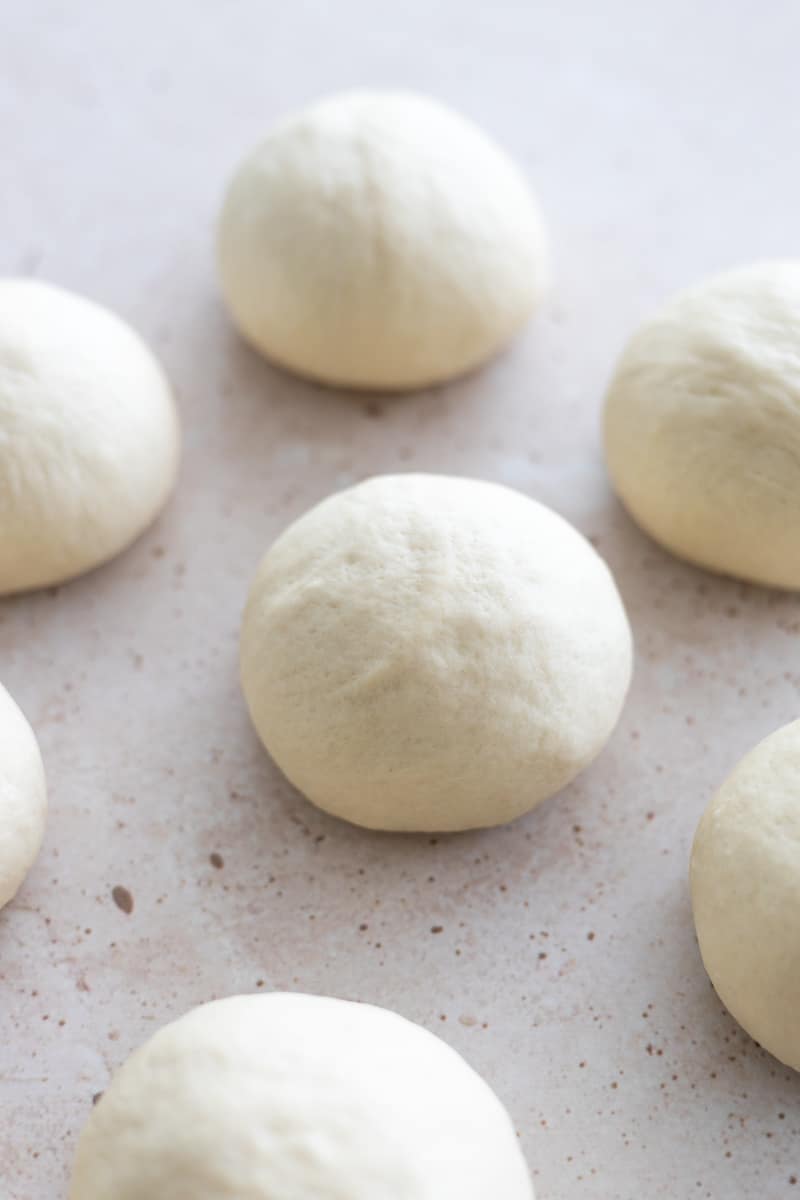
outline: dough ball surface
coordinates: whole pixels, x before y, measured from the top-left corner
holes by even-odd
[[[236,997],[204,1005],[160,1031],[122,1067],[92,1113],[79,1144],[69,1200],[488,1200],[534,1200],[530,1179],[509,1117],[492,1091],[453,1049],[425,1030],[384,1009],[317,996],[276,994]]]
[[[179,429],[169,386],[155,358],[138,335],[111,312],[77,295],[34,280],[2,279],[0,289],[0,594],[55,584],[89,570],[123,550],[153,520],[173,487],[178,461]]]
[[[791,589],[800,588],[800,262],[771,262],[727,272],[679,295],[633,336],[621,358],[608,392],[605,423],[607,462],[616,490],[631,514],[649,534],[674,553],[700,566],[758,583]]]
[[[786,1065],[800,1071],[800,944],[797,933],[800,923],[800,724],[800,720],[784,727],[762,741],[737,766],[710,803],[698,826],[691,857],[691,891],[695,924],[703,961],[715,990],[732,1015],[755,1040]]]
[[[616,724],[630,680],[632,650],[628,621],[609,570],[587,541],[559,515],[517,492],[492,483],[431,475],[380,476],[326,499],[289,527],[268,552],[257,572],[245,611],[241,647],[242,682],[254,724],[269,752],[290,780],[318,806],[359,825],[386,830],[445,831],[492,825],[511,820],[563,787],[599,752]]]
[[[356,91],[333,96],[282,120],[236,172],[224,201],[218,233],[218,259],[223,291],[233,318],[244,337],[267,357],[301,374],[334,385],[391,390],[421,387],[470,371],[504,347],[525,323],[545,291],[548,273],[545,235],[537,204],[516,166],[477,126],[433,100],[412,93]]]
[[[0,685],[0,909],[12,899],[22,884],[39,851],[44,836],[47,808],[45,774],[37,740],[28,722],[8,692]]]

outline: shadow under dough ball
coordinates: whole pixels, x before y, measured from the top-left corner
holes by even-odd
[[[223,292],[234,321],[246,339],[271,360],[306,376],[334,385],[387,390],[419,388],[451,378],[478,366],[510,342],[541,300],[548,276],[545,234],[537,205],[518,167],[476,125],[432,99],[410,93],[357,91],[330,97],[282,120],[237,171],[225,196],[218,230],[218,261]]]
[[[7,691],[0,685],[0,909],[11,901],[21,886],[40,849],[45,830],[47,803],[45,773],[37,740],[25,717]]]
[[[691,888],[694,919],[703,961],[714,988],[732,1015],[757,1042],[786,1065],[800,1071],[800,945],[797,932],[800,927],[800,721],[795,721],[767,737],[745,756],[711,801],[698,826],[691,857]]]
[[[156,359],[139,336],[113,313],[79,296],[36,280],[2,279],[0,287],[0,595],[59,583],[93,568],[126,548],[154,519],[173,488],[180,449],[178,419],[170,388]]]
[[[566,785],[598,754],[616,724],[630,680],[632,651],[628,622],[610,571],[587,541],[560,516],[516,491],[491,483],[432,475],[379,476],[325,500],[288,528],[262,560],[248,598],[241,639],[241,676],[252,719],[267,749],[291,781],[319,807],[359,825],[384,830],[443,831],[495,825],[517,817]]]
[[[534,1200],[531,1182],[511,1121],[495,1094],[456,1052],[428,1031],[387,1010],[320,996],[278,994],[234,997],[201,1006],[154,1035],[118,1072],[90,1117],[79,1143],[69,1200],[269,1200],[280,1197],[313,1200]]]
[[[662,545],[684,559],[715,571],[764,585],[800,589],[800,262],[761,263],[722,274],[679,295],[632,337],[620,360],[607,395],[605,422],[606,457],[615,489],[635,520]]]

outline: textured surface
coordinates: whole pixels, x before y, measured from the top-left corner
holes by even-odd
[[[0,908],[10,902],[18,891],[38,853],[44,836],[47,810],[46,784],[41,756],[34,734],[12,697],[0,685]]]
[[[607,395],[604,414],[606,461],[618,494],[642,528],[686,561],[750,582],[794,590],[800,589],[800,261],[774,261],[736,268],[691,286],[669,301],[633,334],[618,362]]]
[[[178,390],[187,441],[178,494],[157,527],[120,560],[68,587],[0,606],[0,675],[35,724],[49,772],[51,811],[44,851],[16,902],[0,915],[0,1156],[3,1200],[52,1200],[63,1195],[76,1134],[112,1066],[162,1022],[210,996],[275,986],[327,991],[388,1005],[438,1031],[484,1074],[512,1112],[542,1200],[796,1197],[800,1178],[800,1080],[757,1049],[721,1010],[702,971],[692,929],[686,876],[691,835],[708,798],[744,751],[798,711],[800,599],[716,579],[676,562],[645,539],[612,499],[600,461],[599,405],[612,363],[633,327],[679,286],[733,264],[797,250],[796,59],[800,14],[789,0],[771,5],[768,20],[744,2],[498,4],[342,1],[332,23],[327,3],[268,6],[253,0],[63,5],[3,0],[0,44],[1,270],[38,273],[116,307],[159,351]],[[617,735],[591,770],[559,797],[507,829],[432,840],[361,833],[313,810],[278,777],[251,730],[237,682],[237,632],[248,581],[265,546],[290,520],[335,487],[377,471],[411,468],[480,475],[516,486],[558,509],[594,539],[617,573],[639,653],[631,696]],[[536,185],[553,239],[557,285],[543,314],[507,357],[459,385],[405,399],[353,398],[300,383],[264,365],[230,332],[215,291],[211,228],[226,176],[272,118],[318,93],[360,82],[427,88],[482,122],[516,154]]]
[[[546,238],[536,200],[519,168],[477,125],[427,96],[384,89],[340,92],[279,122],[234,173],[221,210],[217,243],[221,285],[233,318],[246,340],[274,362],[313,380],[362,388],[398,390],[444,382],[476,368],[509,344],[537,306],[549,282]]]
[[[534,1200],[529,1173],[511,1121],[492,1091],[441,1038],[383,1008],[324,997],[281,993],[231,997],[199,1007],[158,1031],[114,1076],[80,1139],[70,1200],[323,1200],[483,1200],[494,1193],[508,1200]]]
[[[753,1038],[784,1063],[800,1071],[800,963],[796,933],[800,917],[800,722],[792,721],[762,741],[745,756],[711,800],[698,827],[691,855],[690,881],[693,913],[702,958],[721,1000]]]
[[[80,296],[34,279],[13,277],[0,281],[0,593],[9,594],[62,583],[100,565],[131,545],[163,507],[176,481],[180,440],[175,403],[161,367],[141,338],[111,311]]]
[[[557,514],[518,491],[481,480],[409,472],[378,476],[337,493],[294,522],[267,552],[253,580],[241,629],[241,679],[253,723],[270,755],[295,787],[325,811],[376,831],[451,832],[499,825],[528,812],[572,781],[602,750],[617,724],[631,680],[632,644],[630,627],[609,570],[587,540]]]

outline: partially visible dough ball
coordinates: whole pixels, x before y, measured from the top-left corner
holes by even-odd
[[[34,280],[0,279],[0,594],[55,584],[91,569],[124,549],[154,519],[172,489],[177,469],[179,438],[177,416],[169,386],[158,363],[140,337],[111,312],[77,295]]]
[[[409,93],[356,91],[330,97],[281,121],[238,170],[226,194],[219,227],[218,254],[222,287],[234,321],[247,340],[268,357],[301,374],[332,384],[357,388],[406,389],[433,384],[472,369],[507,345],[542,298],[548,274],[544,231],[536,202],[516,165],[476,125],[431,99]]]
[[[488,1200],[534,1200],[531,1183],[511,1122],[496,1096],[455,1051],[429,1032],[384,1009],[319,996],[274,994],[235,997],[204,1005],[161,1030],[122,1067],[92,1113],[79,1144],[69,1197],[73,1200]]]
[[[563,787],[598,754],[616,724],[631,676],[631,638],[627,618],[609,570],[588,542],[559,515],[519,493],[495,484],[440,475],[379,476],[327,499],[290,526],[267,553],[252,585],[244,619],[241,647],[242,680],[253,721],[267,749],[291,781],[319,807],[359,825],[384,830],[448,831],[511,821]]]
[[[47,806],[44,768],[36,738],[25,717],[7,691],[0,685],[0,908],[7,904],[17,893],[38,853],[44,836]]]
[[[767,263],[728,272],[679,295],[633,336],[622,356],[608,392],[605,423],[607,461],[616,490],[629,511],[647,532],[677,555],[709,569],[759,583],[791,589],[800,588],[800,261]]]
[[[800,720],[783,727],[760,743],[742,760],[711,801],[698,827],[691,858],[691,887],[694,918],[703,962],[719,997],[739,1023],[758,1043],[788,1066],[800,1071],[800,790]]]

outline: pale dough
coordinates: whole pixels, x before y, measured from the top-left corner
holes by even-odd
[[[356,824],[387,830],[456,830],[510,821],[564,786],[598,754],[616,724],[631,675],[631,638],[627,618],[609,570],[588,542],[562,518],[524,495],[491,483],[438,476],[380,476],[327,499],[288,528],[266,555],[252,585],[242,628],[241,676],[253,721],[267,749],[291,781],[317,805]]]
[[[47,807],[45,774],[37,740],[25,717],[7,691],[0,685],[0,908],[7,904],[17,893],[38,853],[44,836]]]
[[[219,224],[218,257],[223,290],[232,315],[243,335],[268,357],[300,373],[329,383],[359,388],[404,389],[436,383],[476,367],[511,340],[540,301],[549,275],[544,231],[536,202],[517,167],[477,126],[433,100],[413,93],[356,91],[330,97],[283,120],[239,168],[227,192]]]
[[[94,1110],[79,1142],[69,1200],[489,1200],[533,1200],[533,1190],[513,1127],[498,1098],[458,1054],[431,1033],[384,1009],[317,996],[275,994],[235,997],[202,1006],[160,1031],[122,1067]]]
[[[109,311],[81,297],[35,280],[5,279],[0,281],[0,594],[55,584],[92,568],[121,551],[154,519],[172,488],[177,470],[179,435],[177,416],[169,386],[156,360],[138,335]]]
[[[800,1071],[800,774],[800,721],[795,721],[766,738],[742,760],[711,801],[698,827],[691,858],[691,891],[696,930],[705,967],[721,1000],[740,1024],[758,1043],[788,1066]]]
[[[800,262],[771,262],[728,272],[679,295],[634,335],[622,356],[608,393],[605,424],[608,466],[617,491],[630,512],[646,531],[677,555],[713,570],[759,583],[791,589],[800,588]]]

